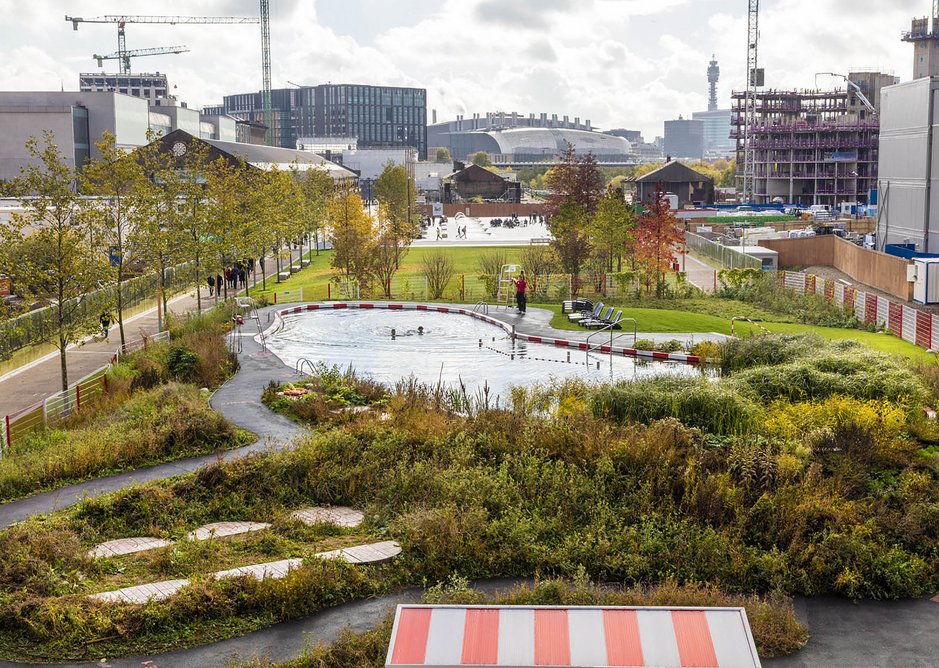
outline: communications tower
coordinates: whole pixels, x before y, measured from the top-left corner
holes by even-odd
[[[707,72],[709,87],[708,111],[714,111],[718,110],[717,91],[717,85],[720,75],[720,71],[716,58],[713,54]]]

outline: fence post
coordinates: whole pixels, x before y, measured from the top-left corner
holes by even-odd
[[[81,402],[80,393],[80,385],[76,384],[75,388],[76,408],[77,413],[80,409]]]
[[[10,416],[6,414],[5,418],[7,447],[12,447],[11,427]]]
[[[273,294],[274,304],[277,304],[277,294],[275,291]]]
[[[327,286],[327,301],[331,300],[331,285],[328,281]]]
[[[466,299],[465,286],[465,274],[461,274],[461,301],[465,301]]]
[[[108,380],[107,373],[106,371],[102,377],[103,379],[103,388],[105,393],[109,393]]]

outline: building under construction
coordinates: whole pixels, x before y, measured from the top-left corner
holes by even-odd
[[[833,208],[841,202],[868,203],[869,193],[877,184],[880,88],[897,82],[895,76],[879,73],[863,72],[848,74],[853,89],[828,91],[790,91],[772,90],[756,91],[750,131],[750,145],[753,152],[753,202],[758,203],[784,202],[802,206],[827,205]],[[734,91],[731,138],[735,139],[738,164],[743,165],[745,161],[746,91]],[[854,87],[862,91],[873,107],[868,109]]]

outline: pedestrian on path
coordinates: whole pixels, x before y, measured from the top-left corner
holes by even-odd
[[[207,278],[207,282],[209,287],[209,296],[213,296],[214,294],[215,282],[215,277],[211,275]]]
[[[216,283],[217,289],[216,294],[216,298],[222,296],[223,286],[223,278],[221,274],[216,274]]]
[[[512,279],[517,291],[516,296],[516,300],[519,314],[524,315],[526,311],[527,301],[526,291],[527,285],[524,271],[521,271],[518,279]]]
[[[108,341],[109,334],[109,330],[112,320],[111,314],[107,311],[103,311],[98,319],[102,329],[102,336],[104,341]]]

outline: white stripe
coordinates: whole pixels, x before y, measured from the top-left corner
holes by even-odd
[[[671,615],[669,610],[637,610],[637,621],[645,665],[650,666],[681,666],[681,661]]]
[[[499,614],[498,645],[498,655],[497,666],[529,666],[534,665],[534,611],[530,609],[500,609]]]
[[[571,665],[578,666],[608,666],[604,627],[603,612],[599,609],[580,609],[572,608],[567,611],[569,631]]]
[[[743,612],[735,610],[707,610],[706,616],[717,661],[720,668],[750,668],[759,667],[759,661],[751,653],[749,639],[744,628]]]
[[[463,640],[464,634],[466,610],[459,608],[435,608],[432,612],[429,627],[425,659],[425,665],[437,665],[456,666],[461,664]]]

